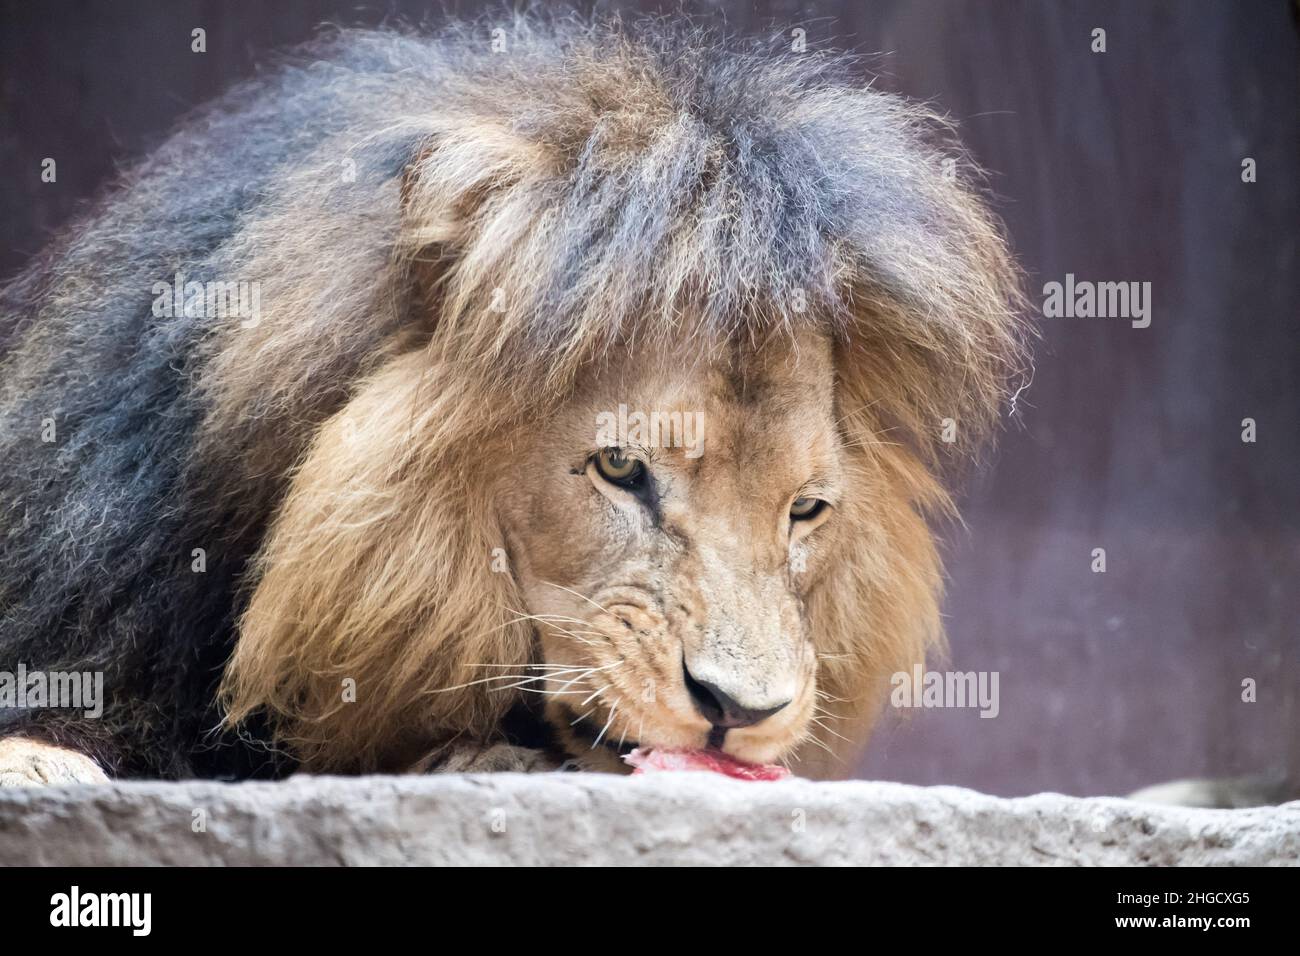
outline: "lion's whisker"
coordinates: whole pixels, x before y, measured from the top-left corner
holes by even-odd
[[[594,670],[597,668],[583,668],[579,667],[553,673],[548,675],[506,674],[497,674],[460,684],[428,691],[428,693],[438,693],[462,689],[494,681],[507,680],[518,680],[531,681],[551,679],[556,680],[561,679],[561,675],[574,670],[581,672]]]
[[[526,620],[533,620],[547,625],[581,643],[591,646],[599,646],[599,642],[588,640],[573,631],[563,627],[553,621],[537,615],[525,614],[506,624],[519,623]],[[600,636],[599,632],[593,631],[585,631],[581,634]]]
[[[564,696],[577,695],[583,693],[583,690],[566,691],[532,687],[527,687],[520,685],[510,685],[506,687],[492,688],[491,692],[499,692],[511,689],[518,689],[526,693],[531,693],[548,696]]]
[[[849,448],[871,446],[890,446],[901,447],[901,443],[896,442],[878,441],[858,440],[844,443],[842,447]]]
[[[534,614],[522,612],[515,612],[518,616],[506,624],[517,623],[527,620],[537,621],[543,623],[553,624],[556,622],[562,622],[577,625],[586,625],[591,622],[582,619],[574,618],[563,615],[558,615]]]
[[[520,679],[517,683],[490,688],[493,692],[514,687],[525,687],[530,684],[533,684],[539,681],[553,681],[558,682],[564,679],[561,677],[529,677],[531,678]],[[589,670],[576,675],[558,689],[562,691],[575,682],[581,680],[590,674]],[[540,687],[544,685],[537,685]]]
[[[535,614],[529,616],[539,620],[552,621],[561,621],[574,624],[583,625],[589,624],[589,621],[564,615],[552,614]]]
[[[835,756],[833,750],[822,741],[814,734],[810,733],[805,738],[805,739],[815,744],[833,757]]]
[[[576,625],[590,625],[591,621],[570,617],[565,615],[545,614],[535,614],[507,607],[506,610],[515,615],[512,619],[505,622],[495,630],[501,630],[509,626],[526,621],[534,621],[555,625],[554,622],[560,621]]]
[[[614,669],[621,665],[624,661],[619,661],[597,667],[593,667],[586,673],[579,675],[563,685],[561,689],[565,689],[571,684],[580,679],[584,679],[591,674],[596,672],[610,669]]]
[[[610,611],[590,598],[570,588],[550,582],[545,581],[541,583],[570,593],[586,601],[591,604],[603,613],[610,614]]]
[[[850,739],[832,729],[827,725],[821,722],[819,718],[814,717],[813,722],[827,732],[847,743],[854,743]]]
[[[588,638],[594,636],[603,636],[599,632],[593,631],[587,631],[577,632],[559,625],[552,622],[543,622],[558,632],[571,638],[579,643],[590,646],[602,647],[601,642],[594,641]]]
[[[618,707],[618,702],[616,701],[611,708],[608,720],[589,749],[593,749],[599,745],[604,735],[612,724]]]
[[[827,700],[833,703],[850,703],[848,699],[837,697],[823,691],[816,691],[816,696],[821,699]]]
[[[525,677],[521,675],[497,675],[494,679],[505,679],[520,678],[517,683],[501,687],[491,688],[492,692],[516,688],[543,694],[562,695],[584,693],[580,690],[571,692],[567,689],[577,682],[584,682],[592,674],[619,666],[624,662],[619,661],[600,666],[578,667],[553,672],[548,674]],[[564,675],[573,671],[578,671],[557,689],[550,689],[538,687],[527,687],[526,685],[539,681],[548,681],[559,682],[564,680]]]

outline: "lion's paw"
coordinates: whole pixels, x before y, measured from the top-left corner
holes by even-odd
[[[442,748],[426,757],[413,768],[416,772],[431,773],[477,773],[520,772],[527,773],[556,771],[562,768],[561,760],[545,751],[502,743],[489,744],[456,744]]]
[[[108,783],[109,778],[93,759],[75,751],[23,738],[0,738],[0,787],[54,786],[87,783]]]

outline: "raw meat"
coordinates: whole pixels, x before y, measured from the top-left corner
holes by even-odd
[[[767,765],[746,763],[717,750],[671,750],[638,748],[623,757],[624,761],[634,767],[634,774],[673,771],[705,771],[717,773],[736,779],[752,781],[772,781],[785,779],[792,776],[789,770],[779,765]]]

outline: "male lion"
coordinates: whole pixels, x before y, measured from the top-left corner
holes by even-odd
[[[896,671],[909,671],[939,639],[940,567],[927,519],[950,508],[938,475],[990,433],[1024,363],[1017,274],[997,224],[967,181],[970,166],[934,116],[865,85],[841,58],[724,43],[694,28],[522,20],[493,41],[488,27],[453,27],[433,38],[390,31],[335,33],[203,110],[117,184],[96,209],[0,293],[0,613],[0,669],[103,673],[103,718],[55,706],[0,709],[0,779],[21,783],[149,776],[250,777],[309,771],[624,769],[619,755],[641,748],[714,748],[747,762],[789,761],[803,775],[844,773]]]

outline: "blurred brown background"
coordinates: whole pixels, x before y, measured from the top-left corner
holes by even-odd
[[[974,710],[920,711],[880,732],[858,773],[876,778],[965,785],[1004,795],[1052,789],[1077,794],[1117,793],[1172,777],[1300,771],[1300,284],[1296,277],[1300,205],[1300,47],[1292,4],[1282,0],[1182,0],[1067,3],[936,0],[659,4],[644,0],[600,9],[689,11],[722,18],[736,31],[784,34],[803,26],[812,49],[831,45],[863,52],[879,86],[927,100],[959,122],[964,139],[984,167],[1039,304],[1043,283],[1064,278],[1152,282],[1153,319],[1145,330],[1120,319],[1044,319],[1035,379],[993,462],[969,486],[964,507],[969,529],[948,534],[952,668],[1000,672],[1000,715],[982,720]],[[426,3],[192,0],[89,2],[0,0],[0,277],[14,274],[119,166],[149,149],[179,116],[254,69],[270,50],[304,39],[321,23],[372,24],[397,17],[437,22],[444,10]],[[44,156],[58,160],[58,183],[39,181]],[[190,52],[190,30],[207,29],[207,53]],[[1093,548],[1106,548],[1107,573],[1091,572]],[[1257,443],[1241,442],[1241,421],[1257,421]],[[1241,163],[1254,158],[1258,182],[1242,183]],[[1093,29],[1106,30],[1106,53],[1091,52]],[[1259,685],[1254,704],[1240,699],[1246,677]],[[448,3],[445,10],[478,13],[483,4]]]

